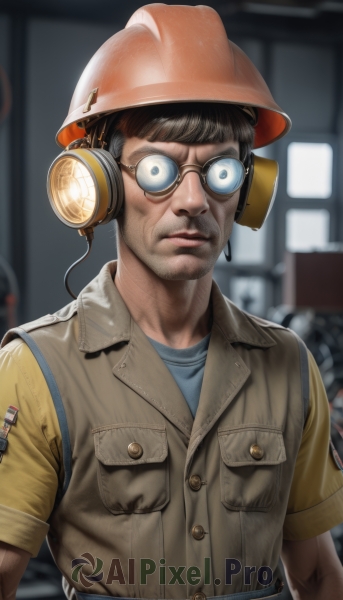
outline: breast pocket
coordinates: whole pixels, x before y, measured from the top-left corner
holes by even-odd
[[[227,508],[232,510],[259,511],[268,512],[275,503],[279,490],[281,465],[286,459],[285,447],[281,430],[266,426],[254,425],[247,425],[239,427],[218,429],[218,433],[221,456],[220,474],[221,482],[221,501]]]
[[[130,513],[143,513],[161,510],[169,501],[168,449],[166,432],[164,426],[145,424],[118,424],[93,430],[95,447],[95,454],[98,461],[98,480],[101,496],[105,505],[113,514]]]

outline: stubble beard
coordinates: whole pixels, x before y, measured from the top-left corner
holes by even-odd
[[[178,255],[168,256],[161,254],[145,252],[144,245],[139,243],[138,237],[127,232],[123,222],[118,223],[118,242],[120,237],[129,250],[134,254],[136,258],[152,271],[155,275],[161,279],[171,281],[177,281],[196,280],[200,279],[209,273],[213,269],[221,250],[216,252],[212,251],[207,259],[197,260],[198,264],[192,265],[188,263],[186,257],[186,264],[177,265],[178,262],[184,263],[184,257],[188,255],[196,257],[196,252],[202,249],[187,248],[183,248]],[[171,265],[171,260],[177,264]],[[180,261],[176,261],[179,255]]]

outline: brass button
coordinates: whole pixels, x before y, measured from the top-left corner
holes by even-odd
[[[200,592],[197,592],[193,595],[192,600],[206,600],[207,597],[206,596],[204,593],[199,591]]]
[[[142,456],[143,452],[141,445],[135,442],[131,443],[130,443],[128,447],[128,453],[130,457],[134,459],[138,459]]]
[[[200,525],[194,525],[192,528],[191,532],[193,537],[198,540],[200,540],[204,538],[205,533],[204,528]]]
[[[192,490],[197,491],[201,488],[202,483],[201,482],[201,478],[199,475],[195,474],[189,477],[189,484]]]
[[[262,448],[257,444],[253,444],[250,448],[250,455],[256,460],[260,460],[263,458],[264,454],[264,452]]]

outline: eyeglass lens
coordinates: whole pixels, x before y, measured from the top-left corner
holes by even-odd
[[[161,193],[171,188],[177,181],[179,174],[179,169],[174,160],[167,156],[161,155],[148,155],[139,162],[136,168],[136,178],[137,182],[142,189],[149,193]],[[244,167],[240,161],[234,158],[226,157],[216,159],[210,166],[206,175],[206,182],[209,188],[216,194],[227,195],[234,193],[242,184],[244,180]]]
[[[141,188],[147,192],[156,193],[161,192],[171,187],[176,182],[179,173],[177,164],[169,157],[161,155],[149,155],[142,159],[137,166],[136,171],[136,179]]]
[[[206,181],[209,188],[214,192],[218,194],[231,194],[241,187],[244,180],[244,168],[241,162],[233,158],[226,157],[217,160],[212,163],[206,175]]]

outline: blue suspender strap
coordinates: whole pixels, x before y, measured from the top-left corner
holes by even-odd
[[[276,592],[276,587],[277,586],[273,585],[263,589],[247,592],[241,592],[228,595],[217,596],[213,597],[207,597],[207,600],[262,600],[265,598],[276,598],[282,592]],[[95,595],[87,593],[82,593],[75,591],[77,600],[102,600],[112,598],[118,598],[118,600],[138,600],[137,598],[117,597],[113,596],[99,595]],[[154,600],[152,599],[144,599],[147,600]]]
[[[16,334],[20,336],[30,349],[38,363],[44,376],[54,403],[58,419],[62,437],[63,460],[65,476],[61,496],[64,494],[69,484],[71,476],[71,447],[68,426],[65,411],[59,390],[56,381],[50,368],[46,360],[33,338],[23,330],[19,328],[16,329]]]

